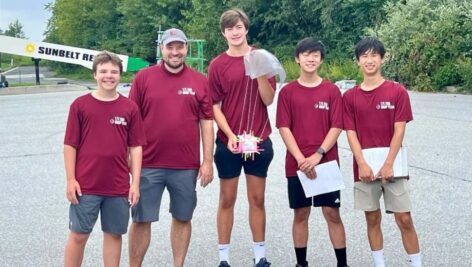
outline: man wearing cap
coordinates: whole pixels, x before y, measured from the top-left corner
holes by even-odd
[[[208,83],[206,77],[185,65],[185,60],[188,49],[186,36],[180,29],[168,29],[163,34],[160,45],[162,56],[161,63],[142,70],[136,74],[128,97],[138,104],[143,120],[148,143],[143,148],[143,160],[140,185],[141,198],[137,206],[132,209],[133,222],[130,228],[129,241],[130,266],[141,266],[146,252],[150,244],[151,228],[151,223],[159,220],[159,212],[162,195],[166,187],[171,200],[169,211],[172,215],[171,240],[174,266],[183,266],[191,235],[191,219],[197,202],[196,183],[199,178],[203,188],[213,180],[213,145],[214,139],[212,106],[208,90]],[[200,164],[200,130],[203,150],[203,160]]]

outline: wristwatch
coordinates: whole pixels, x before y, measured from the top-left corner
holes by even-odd
[[[326,154],[326,151],[321,147],[315,152],[319,153],[323,158]]]

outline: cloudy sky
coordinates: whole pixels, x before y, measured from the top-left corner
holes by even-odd
[[[23,25],[23,31],[28,39],[35,41],[42,41],[44,32],[47,26],[47,22],[51,15],[51,14],[43,8],[48,3],[54,2],[54,0],[0,0],[0,28],[4,31],[7,29],[9,24],[17,20]]]

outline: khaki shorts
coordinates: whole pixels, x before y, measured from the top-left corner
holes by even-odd
[[[401,212],[409,212],[411,209],[411,205],[409,187],[409,181],[406,179],[395,179],[395,183],[390,183],[384,184],[380,181],[376,181],[371,183],[357,182],[354,183],[354,195],[355,209],[359,209],[365,211],[374,211],[380,209],[380,198],[383,194],[386,213]]]

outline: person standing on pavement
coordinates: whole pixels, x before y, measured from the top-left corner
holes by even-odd
[[[319,76],[318,69],[323,62],[325,54],[324,46],[321,42],[313,38],[305,38],[298,42],[295,49],[295,59],[300,67],[300,75],[298,79],[284,86],[279,95],[277,108],[276,125],[287,148],[285,168],[288,185],[289,206],[294,210],[294,217],[292,230],[295,252],[297,260],[296,267],[308,267],[307,256],[307,248],[309,232],[309,221],[311,206],[322,207],[322,211],[328,226],[329,235],[335,252],[338,267],[347,267],[345,229],[339,213],[341,195],[339,190],[307,198],[297,174],[297,170],[302,170],[310,179],[316,179],[316,173],[314,167],[321,163],[335,160],[339,163],[337,140],[342,130],[342,98],[341,93],[335,85]]]
[[[145,255],[150,243],[151,231],[151,223],[159,220],[159,213],[162,195],[166,187],[170,197],[170,212],[172,216],[171,235],[171,242],[174,266],[183,266],[188,249],[191,235],[191,221],[197,201],[196,183],[199,178],[201,186],[206,187],[213,179],[213,144],[214,140],[212,104],[208,90],[208,82],[205,76],[186,66],[185,61],[188,51],[187,38],[181,30],[173,28],[165,31],[161,39],[162,63],[145,69],[138,72],[132,84],[129,96],[139,106],[143,119],[148,142],[144,148],[140,187],[141,193],[141,201],[132,211],[133,222],[130,228],[129,244],[130,266],[141,266]],[[203,160],[200,164],[200,136],[203,147]]]
[[[266,258],[265,232],[266,228],[265,195],[266,180],[268,168],[273,157],[272,143],[269,137],[271,130],[267,108],[273,101],[275,93],[275,78],[270,79],[265,75],[252,79],[245,73],[244,56],[254,49],[248,44],[247,37],[249,26],[249,20],[246,14],[240,9],[231,9],[224,12],[220,18],[220,29],[228,44],[228,50],[222,53],[211,61],[209,68],[209,80],[213,103],[213,109],[218,127],[215,156],[215,162],[220,180],[220,190],[217,223],[220,266],[225,267],[229,266],[229,249],[234,217],[234,210],[240,173],[243,167],[246,176],[247,190],[249,205],[249,222],[252,233],[255,266],[270,266]],[[248,153],[253,155],[247,158]]]
[[[421,257],[419,243],[411,214],[411,205],[408,179],[395,179],[393,169],[393,163],[402,146],[407,122],[413,119],[409,96],[404,86],[396,82],[384,79],[381,73],[381,67],[384,62],[385,48],[379,40],[370,37],[362,40],[355,46],[355,56],[363,77],[361,84],[347,91],[344,95],[344,125],[353,155],[354,189],[355,208],[364,211],[367,225],[367,233],[374,263],[376,267],[384,267],[383,235],[381,228],[381,221],[380,198],[383,194],[386,213],[393,213],[396,222],[400,230],[404,247],[410,258],[411,266],[417,267],[421,265]],[[366,161],[363,150],[370,148],[388,148],[388,154],[379,172],[375,173]]]
[[[67,180],[67,198],[70,202],[69,216],[70,220],[69,224],[70,232],[65,249],[64,266],[81,266],[86,243],[97,219],[99,214],[103,233],[103,262],[105,266],[120,266],[122,235],[127,232],[129,217],[129,208],[135,206],[139,200],[139,183],[142,155],[142,146],[146,141],[142,122],[139,110],[136,104],[116,91],[123,68],[121,60],[117,55],[109,52],[101,52],[95,56],[92,66],[94,77],[97,82],[97,90],[76,99],[70,107],[64,141],[64,158]]]

